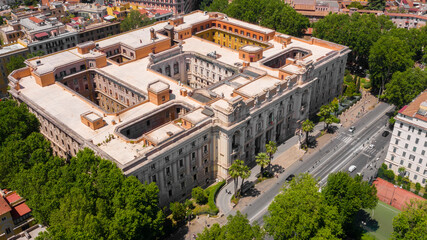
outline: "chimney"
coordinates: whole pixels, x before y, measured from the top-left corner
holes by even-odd
[[[153,40],[157,39],[156,34],[154,28],[150,28],[150,32],[151,40]]]

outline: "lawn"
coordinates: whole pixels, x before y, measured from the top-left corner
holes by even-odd
[[[374,237],[379,240],[387,240],[391,238],[391,234],[393,230],[392,224],[393,218],[401,211],[383,202],[379,201],[375,209],[371,210],[366,210],[370,215],[373,220],[368,222],[365,228],[366,232],[365,235],[369,235]]]

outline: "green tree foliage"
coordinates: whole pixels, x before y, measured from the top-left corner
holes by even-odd
[[[6,67],[9,72],[11,72],[17,69],[22,68],[26,66],[24,62],[25,60],[25,58],[23,56],[19,55],[15,56],[13,56],[11,57],[9,62],[7,64],[6,62]]]
[[[320,107],[319,113],[317,114],[320,118],[320,122],[321,121],[325,122],[325,129],[328,130],[331,123],[339,123],[339,119],[335,116],[331,114],[335,112],[336,106],[333,104],[328,104]]]
[[[229,3],[228,0],[205,0],[201,2],[200,9],[201,9],[212,12],[225,12],[228,7]]]
[[[337,43],[348,46],[352,50],[349,55],[348,65],[353,73],[360,71],[359,67],[364,70],[369,68],[369,55],[371,46],[379,39],[383,32],[387,31],[395,27],[394,26],[387,16],[376,16],[372,14],[363,14],[355,13],[351,15],[343,14],[338,14],[330,14],[323,19],[314,24],[314,29],[313,36],[319,38]]]
[[[348,225],[352,222],[356,213],[363,208],[368,209],[372,209],[377,205],[378,199],[376,195],[377,191],[375,186],[370,186],[368,182],[362,180],[362,176],[356,175],[353,179],[347,172],[336,172],[338,173],[333,173],[328,176],[327,184],[322,189],[322,194],[325,200],[328,205],[337,207],[341,222],[343,226]]]
[[[32,58],[38,56],[43,56],[45,52],[41,51],[37,51],[39,52],[28,54],[25,59],[24,57],[24,56],[19,55],[11,57],[9,62],[6,65],[6,67],[9,73],[17,69],[25,67],[26,65],[24,62],[26,58],[27,59]]]
[[[386,36],[392,36],[404,41],[409,48],[409,49],[413,54],[413,60],[416,61],[420,61],[424,55],[425,47],[427,47],[427,27],[424,27],[420,29],[416,28],[407,29],[403,28],[396,28],[392,29],[388,32],[385,33]]]
[[[192,189],[192,196],[196,201],[199,204],[206,204],[208,200],[208,197],[204,190],[200,187],[197,187]]]
[[[125,177],[120,170],[110,161],[104,160],[94,155],[93,151],[86,149],[81,151],[66,164],[64,160],[56,157],[50,159],[45,163],[37,163],[30,169],[22,171],[14,178],[13,185],[14,189],[18,189],[19,193],[27,199],[27,203],[33,210],[33,214],[37,220],[49,226],[48,232],[44,238],[55,239],[74,239],[78,238],[91,239],[153,239],[163,234],[164,216],[158,205],[158,187],[153,183],[144,186],[134,176]]]
[[[152,24],[155,20],[151,20],[146,16],[141,14],[139,11],[135,10],[131,10],[129,14],[127,16],[121,23],[120,25],[121,31],[127,31],[141,27]]]
[[[343,234],[340,223],[340,218],[336,207],[327,205],[324,200],[323,195],[319,191],[316,180],[308,174],[300,174],[284,187],[282,193],[276,196],[274,200],[269,207],[269,215],[265,217],[265,230],[275,239],[336,239]]]
[[[0,16],[0,25],[3,25],[4,21],[2,16]]]
[[[425,239],[427,235],[427,201],[411,200],[407,207],[393,219],[393,239],[400,240]]]
[[[378,169],[378,177],[379,177],[385,180],[394,184],[395,182],[395,175],[392,169],[388,170],[387,169],[387,165],[383,163],[381,167],[381,168]]]
[[[298,13],[291,7],[280,0],[235,0],[228,4],[228,0],[213,0],[209,7],[203,8],[208,11],[216,11],[225,13],[231,17],[270,28],[283,33],[295,36],[302,36],[305,29],[309,26],[309,22],[308,18]],[[201,4],[206,4],[203,0]]]
[[[266,153],[262,152],[260,154],[259,152],[257,156],[256,157],[256,163],[261,166],[260,172],[262,176],[264,175],[264,171],[265,167],[267,167],[270,163],[270,159],[268,155]]]
[[[400,108],[409,103],[418,95],[427,88],[427,71],[424,71],[418,68],[410,68],[403,72],[398,72],[394,73],[389,83],[386,84],[386,89],[384,97],[391,103],[395,105]]]
[[[270,141],[266,144],[265,145],[267,154],[268,154],[270,161],[268,165],[269,165],[269,168],[271,168],[271,162],[273,159],[273,157],[277,150],[277,146],[276,142],[272,141]]]
[[[373,10],[377,10],[382,11],[385,9],[386,1],[387,0],[368,0],[368,3],[369,9]]]
[[[202,233],[198,234],[197,239],[200,240],[215,240],[219,239],[224,240],[260,240],[264,239],[265,233],[259,225],[255,223],[252,226],[249,222],[246,215],[241,214],[238,210],[235,216],[229,215],[227,218],[227,223],[222,228],[216,223],[210,228],[205,228]]]
[[[371,77],[372,82],[372,86],[377,89],[382,88],[388,83],[394,73],[398,71],[402,72],[413,65],[414,63],[412,59],[413,54],[404,40],[391,36],[383,36],[374,44],[370,50],[369,61],[369,66]]]
[[[241,174],[241,168],[242,168],[244,164],[242,160],[236,159],[233,163],[228,170],[230,177],[233,178],[234,182],[234,191],[237,196],[238,183],[238,179]]]
[[[309,133],[311,133],[313,131],[314,127],[315,126],[313,122],[308,119],[306,119],[302,124],[302,129],[306,134],[306,142],[305,140],[307,147],[308,145]]]
[[[347,9],[354,8],[360,9],[364,9],[364,6],[359,2],[351,2],[352,3],[347,6]]]
[[[170,209],[172,213],[172,216],[174,220],[179,222],[180,221],[184,220],[186,216],[186,208],[183,203],[177,202],[172,202],[174,203],[170,203]]]

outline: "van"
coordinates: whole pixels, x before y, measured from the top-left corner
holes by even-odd
[[[348,170],[350,173],[351,173],[356,170],[357,167],[355,165],[351,165]]]

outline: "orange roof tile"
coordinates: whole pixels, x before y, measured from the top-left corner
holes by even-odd
[[[44,21],[45,20],[40,19],[36,17],[29,17],[29,19],[35,23],[39,24],[40,23]]]
[[[5,199],[1,196],[0,197],[0,216],[6,213],[11,211],[12,210],[11,208]]]
[[[6,201],[10,204],[11,204],[21,199],[20,195],[15,192],[7,196],[6,197]]]
[[[417,113],[419,109],[422,102],[427,101],[427,90],[426,90],[423,92],[414,99],[411,103],[400,110],[399,113],[411,117],[415,117],[420,119],[426,121],[425,117],[422,116],[418,114]]]
[[[28,207],[26,203],[22,203],[14,207],[13,208],[11,214],[12,214],[12,218],[15,219],[25,215],[26,214],[31,212],[32,210]]]

